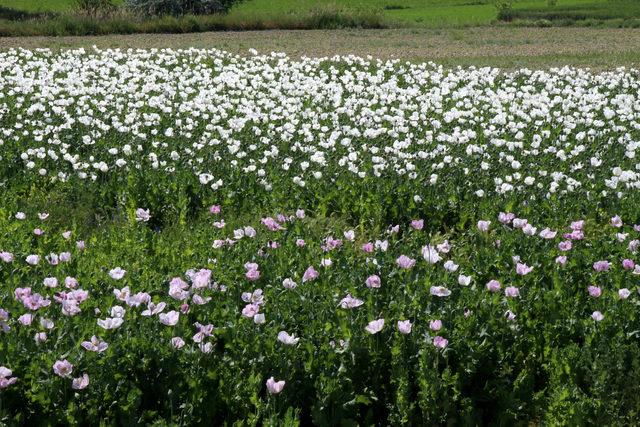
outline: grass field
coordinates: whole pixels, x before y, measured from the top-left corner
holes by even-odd
[[[346,10],[375,10],[380,12],[383,18],[393,26],[410,26],[436,28],[488,25],[496,20],[496,9],[493,1],[485,0],[401,0],[247,0],[233,7],[227,18],[233,21],[272,21],[286,17],[305,15],[322,8],[336,8]],[[514,18],[526,20],[557,19],[572,20],[602,20],[636,18],[640,17],[640,2],[627,0],[562,0],[557,6],[549,7],[546,0],[526,0],[513,2]],[[33,12],[67,12],[74,9],[75,0],[49,0],[45,2],[34,0],[3,0],[2,6],[17,10]],[[122,0],[116,0],[114,4],[121,4]]]
[[[192,34],[115,35],[94,37],[50,37],[0,38],[0,49],[20,47],[27,48],[49,47],[54,49],[98,46],[102,48],[158,48],[162,47],[181,48],[219,48],[245,56],[252,47],[265,54],[272,51],[284,52],[293,57],[307,56],[311,57],[355,54],[361,56],[371,55],[382,59],[393,58],[415,61],[433,61],[448,66],[490,66],[512,69],[523,67],[534,68],[545,68],[569,65],[599,69],[613,69],[620,66],[637,67],[640,62],[640,53],[636,48],[640,43],[640,32],[630,29],[550,28],[533,28],[481,27],[463,29],[422,29],[281,31],[216,32]]]

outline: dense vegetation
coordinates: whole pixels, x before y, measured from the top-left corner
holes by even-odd
[[[346,423],[391,425],[486,424],[634,424],[640,409],[639,293],[640,199],[638,72],[621,70],[599,74],[573,69],[503,73],[491,68],[447,70],[437,66],[347,57],[293,61],[279,54],[238,58],[217,50],[10,52],[0,53],[0,284],[0,416],[3,423],[21,425],[110,423],[297,425]]]
[[[429,0],[411,0],[400,2],[389,0],[341,0],[337,1],[297,0],[250,0],[244,1],[218,0],[55,0],[44,3],[30,0],[5,0],[0,8],[0,36],[49,35],[96,35],[117,33],[166,32],[179,33],[224,30],[372,28],[424,27],[435,28],[462,28],[472,26],[502,25],[547,26],[583,26],[640,27],[640,15],[637,0],[563,0],[559,2],[536,0],[516,1],[506,0],[502,1]]]

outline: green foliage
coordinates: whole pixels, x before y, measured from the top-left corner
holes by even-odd
[[[497,18],[502,21],[511,21],[514,17],[512,0],[497,0],[495,5],[497,12]]]
[[[218,13],[227,11],[240,0],[126,0],[125,5],[137,14],[150,15],[172,15],[176,16],[189,14],[196,15]]]
[[[79,10],[84,13],[91,15],[97,15],[98,13],[111,11],[116,7],[112,0],[76,0],[76,5]]]
[[[548,5],[554,7],[524,7],[512,8],[509,14],[501,15],[499,13],[498,19],[505,21],[516,20],[528,21],[545,20],[551,21],[558,25],[574,25],[591,21],[596,21],[602,24],[610,22],[612,25],[614,20],[632,20],[640,17],[640,2],[633,0],[623,0],[616,2],[569,3],[556,5]]]

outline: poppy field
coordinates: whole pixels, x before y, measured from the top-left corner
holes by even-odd
[[[629,68],[597,73],[573,68],[505,72],[495,68],[444,68],[435,64],[345,56],[293,59],[281,54],[237,56],[217,50],[12,50],[0,51],[0,418],[7,425],[594,425],[630,425],[640,416],[640,159],[640,73]]]

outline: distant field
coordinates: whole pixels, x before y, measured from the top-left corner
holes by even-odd
[[[349,9],[377,9],[388,20],[403,26],[416,26],[433,28],[488,25],[496,20],[496,9],[493,1],[485,0],[311,0],[247,0],[234,7],[229,14],[230,19],[265,20],[272,20],[286,16],[310,13],[319,8],[326,7],[335,7]],[[528,19],[548,19],[558,15],[565,18],[575,16],[576,10],[579,16],[592,17],[589,11],[595,11],[593,17],[611,17],[619,18],[639,16],[640,2],[601,0],[560,0],[556,7],[549,7],[546,0],[514,1],[514,13],[517,18]],[[2,0],[2,6],[18,10],[34,12],[62,12],[72,10],[76,0]],[[124,0],[116,0],[115,4],[121,4]]]
[[[218,32],[183,34],[155,34],[115,35],[91,37],[30,37],[0,38],[0,49],[18,47],[31,48],[46,47],[55,49],[84,47],[89,49],[95,45],[101,48],[217,48],[241,55],[247,55],[251,47],[262,53],[283,52],[294,58],[304,56],[319,57],[354,54],[361,56],[371,55],[378,58],[387,59],[395,58],[413,61],[433,61],[448,67],[463,66],[488,66],[512,69],[525,67],[535,69],[565,66],[588,67],[597,70],[612,69],[622,66],[637,68],[640,64],[640,31],[630,29],[555,28],[480,27],[476,28],[452,29],[323,30],[303,31],[278,30],[272,31]]]

